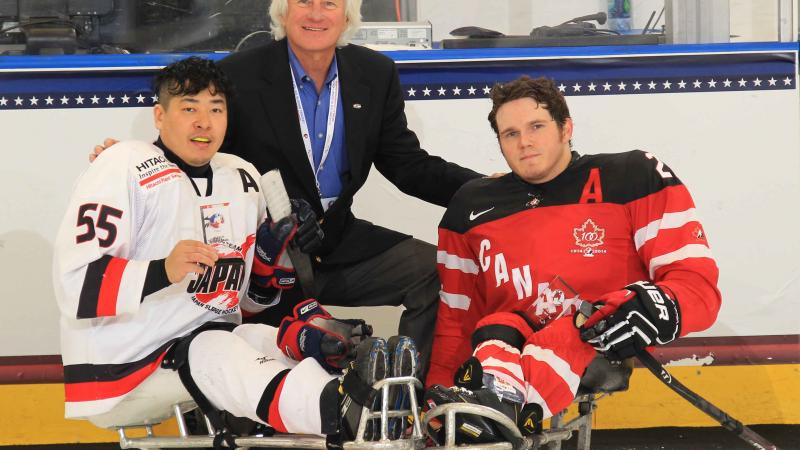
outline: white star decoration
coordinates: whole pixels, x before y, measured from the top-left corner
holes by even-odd
[[[627,92],[629,87],[634,91],[672,91],[674,86],[684,91],[690,84],[693,89],[708,91],[734,87],[758,89],[783,88],[792,86],[795,81],[794,76],[777,77],[773,75],[763,79],[759,76],[719,80],[712,78],[702,81],[698,78],[693,80],[677,79],[648,80],[619,81],[612,84],[609,80],[597,85],[594,81],[574,81],[570,86],[562,82],[557,85],[558,90],[566,95],[586,95],[592,93],[604,92],[612,94]],[[46,106],[65,107],[86,105],[89,99],[93,105],[109,107],[134,103],[138,105],[146,105],[149,98],[154,103],[158,103],[158,95],[148,97],[139,92],[134,98],[124,93],[118,97],[104,93],[105,97],[100,97],[98,93],[85,98],[81,93],[72,98],[62,94],[60,98],[52,94],[42,97],[35,95],[26,95],[0,96],[0,107],[42,108]],[[463,88],[457,85],[439,85],[438,89],[431,89],[428,85],[420,90],[414,87],[408,87],[406,91],[408,97],[416,98],[423,97],[447,97],[449,92],[454,97],[485,95],[491,94],[491,87],[485,83],[483,87],[472,85]]]

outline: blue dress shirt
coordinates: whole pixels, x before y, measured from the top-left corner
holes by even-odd
[[[349,161],[345,147],[345,140],[344,117],[340,86],[333,132],[334,134],[328,156],[324,164],[320,167],[326,136],[331,90],[331,82],[338,77],[337,59],[335,55],[322,86],[321,92],[317,95],[315,83],[302,67],[290,46],[289,49],[289,59],[294,75],[309,131],[315,167],[319,167],[317,176],[319,182],[321,198],[339,197],[343,186],[343,178],[349,170]]]

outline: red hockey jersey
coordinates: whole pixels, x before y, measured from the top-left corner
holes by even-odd
[[[681,307],[681,335],[708,328],[715,320],[722,300],[717,286],[718,270],[688,190],[670,169],[651,154],[639,150],[617,154],[574,156],[569,167],[554,180],[533,186],[511,173],[499,178],[473,180],[462,187],[454,197],[440,224],[437,260],[442,289],[431,364],[426,384],[452,385],[454,372],[472,353],[470,337],[478,320],[492,312],[524,309],[545,290],[554,276],[561,276],[583,299],[592,300],[638,280],[651,280],[673,295]]]

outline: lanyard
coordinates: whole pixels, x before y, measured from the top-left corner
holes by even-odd
[[[338,76],[330,83],[329,107],[326,130],[326,136],[321,159],[318,167],[315,168],[311,139],[307,122],[305,117],[303,105],[300,96],[293,69],[290,65],[293,87],[297,106],[301,132],[308,159],[313,172],[317,189],[320,196],[322,196],[318,175],[318,171],[322,169],[327,158],[332,144],[338,101],[339,81]]]

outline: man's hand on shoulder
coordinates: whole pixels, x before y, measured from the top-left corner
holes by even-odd
[[[213,246],[194,240],[182,240],[177,243],[165,261],[165,268],[169,281],[174,284],[182,281],[188,273],[192,273],[200,275],[205,271],[206,267],[214,267],[215,264],[219,257]]]
[[[89,155],[89,163],[93,162],[102,152],[119,142],[118,140],[111,138],[106,138],[101,145],[96,145],[93,150]]]

